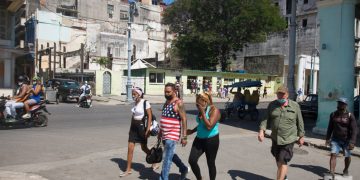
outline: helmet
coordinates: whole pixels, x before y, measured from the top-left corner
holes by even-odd
[[[40,80],[40,77],[36,76],[34,76],[33,78],[33,82],[34,81]]]
[[[88,84],[88,81],[83,82],[86,84]]]
[[[26,81],[26,78],[23,76],[19,76],[17,80],[18,82],[22,82]]]

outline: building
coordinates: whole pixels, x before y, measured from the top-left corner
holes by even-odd
[[[128,29],[129,9],[128,0],[110,0],[104,1],[92,0],[6,0],[0,2],[0,26],[1,30],[0,39],[0,88],[14,88],[15,76],[22,74],[29,76],[39,75],[46,80],[55,77],[71,78],[80,81],[102,81],[97,83],[102,86],[104,80],[111,84],[112,80],[95,77],[102,74],[95,71],[107,72],[104,74],[122,74],[123,69],[127,69],[128,55],[128,38],[127,33]],[[156,59],[156,61],[164,61],[172,36],[167,32],[167,28],[161,24],[161,14],[166,5],[157,0],[144,0],[136,4],[138,16],[134,17],[131,27],[132,43],[132,59]],[[103,92],[96,91],[100,94],[118,94],[125,93],[118,90],[110,89]],[[107,58],[107,62],[103,64],[99,63],[99,58]],[[165,3],[171,4],[172,0]]]

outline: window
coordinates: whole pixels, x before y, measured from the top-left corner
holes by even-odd
[[[124,10],[120,10],[120,20],[128,20],[128,11]]]
[[[307,19],[303,19],[302,22],[302,27],[305,28],[307,27]]]
[[[114,5],[112,5],[108,4],[107,6],[107,10],[109,17],[109,18],[113,18],[114,9]]]
[[[61,1],[60,4],[59,3],[56,9],[56,12],[59,13],[60,13],[65,16],[76,17],[78,17],[78,13],[77,8],[78,10],[78,4],[77,0],[73,0],[69,1],[70,0],[66,1]]]
[[[152,5],[158,5],[158,0],[152,0]]]
[[[308,4],[308,0],[304,0],[304,4]]]
[[[164,83],[164,75],[166,74],[162,73],[150,73],[149,76],[149,82],[152,83]]]
[[[292,4],[292,0],[286,0],[286,14],[291,14],[291,10],[292,6],[291,8]]]

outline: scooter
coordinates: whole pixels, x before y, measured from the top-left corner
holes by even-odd
[[[22,117],[25,113],[24,109],[22,108],[16,109],[16,114],[17,114],[15,118],[6,118],[3,113],[5,109],[6,100],[0,98],[0,113],[1,111],[0,120],[0,125],[4,127],[10,127],[18,125],[23,125],[26,127],[33,127],[31,126],[38,127],[43,127],[47,126],[48,122],[48,118],[46,114],[51,115],[48,111],[45,104],[46,104],[45,101],[42,101],[38,104],[31,106],[30,113],[31,114],[30,118],[26,119],[22,118]]]
[[[92,103],[91,95],[90,94],[86,94],[83,99],[79,100],[81,101],[79,107],[86,108],[90,108]]]

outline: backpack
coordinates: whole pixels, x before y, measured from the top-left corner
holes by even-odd
[[[86,86],[84,92],[85,90],[85,94],[90,94],[90,89],[88,85]]]
[[[153,136],[157,136],[160,130],[160,128],[158,122],[157,123],[156,118],[153,113],[152,116],[152,121],[150,129],[150,135]],[[147,126],[146,128],[148,116],[146,109],[146,101],[148,100],[144,100],[143,106],[144,112],[143,122],[146,130]]]

